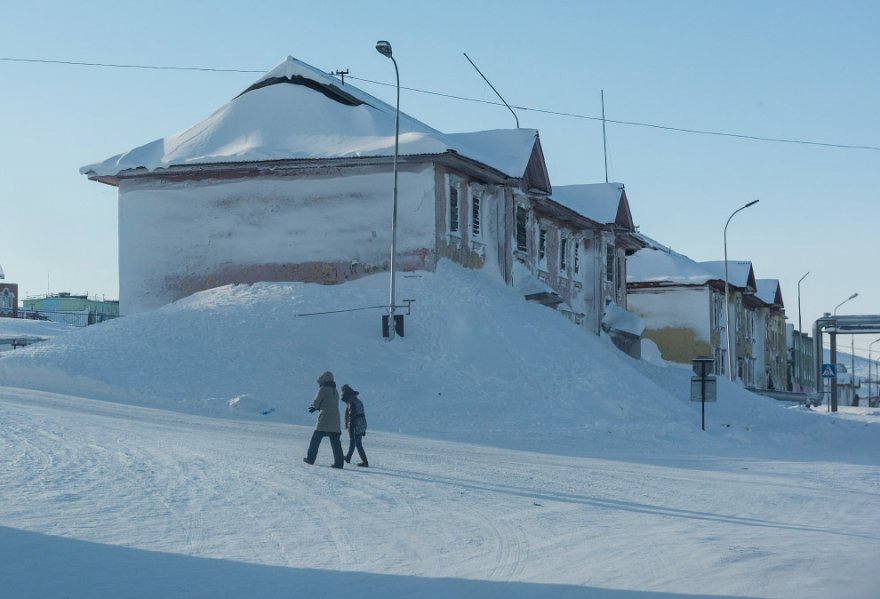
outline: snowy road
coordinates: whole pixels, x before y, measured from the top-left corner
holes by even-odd
[[[0,578],[3,597],[119,597],[112,589],[129,588],[128,597],[289,597],[294,592],[358,592],[356,596],[387,597],[416,592],[422,597],[650,597],[709,596],[869,599],[880,586],[876,560],[880,553],[880,468],[871,464],[698,456],[621,456],[601,459],[518,452],[370,432],[365,441],[373,468],[332,471],[326,442],[316,467],[301,463],[310,430],[299,426],[216,419],[0,387]]]

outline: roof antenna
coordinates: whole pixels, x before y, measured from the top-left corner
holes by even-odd
[[[607,151],[606,128],[605,108],[604,97],[604,90],[601,90],[602,123],[603,139],[603,147],[605,170],[605,182],[609,183],[608,176]]]
[[[517,116],[509,105],[495,88],[469,57],[466,53],[463,53],[467,59],[475,69],[491,88],[501,100],[508,109],[513,115],[516,121],[516,128],[519,129],[519,121]]]
[[[349,74],[349,69],[347,69],[343,71],[341,70],[337,70],[336,69],[335,74],[341,76],[341,82],[343,86],[345,83],[344,79],[345,75]]]

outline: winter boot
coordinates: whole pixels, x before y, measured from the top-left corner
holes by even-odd
[[[363,467],[365,468],[369,466],[367,461],[364,462],[361,462],[356,465],[359,467]]]

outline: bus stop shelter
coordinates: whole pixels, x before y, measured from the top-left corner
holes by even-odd
[[[860,334],[880,334],[880,315],[851,315],[833,316],[827,313],[814,323],[813,334],[815,347],[816,373],[817,387],[820,394],[824,394],[826,383],[821,372],[824,354],[823,347],[823,334],[828,334],[830,338],[830,364],[837,365],[837,342],[836,335],[841,334],[853,335]],[[837,377],[833,376],[830,383],[830,408],[832,412],[837,412],[838,406]]]

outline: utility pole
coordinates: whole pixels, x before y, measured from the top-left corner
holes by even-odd
[[[854,340],[855,336],[854,333],[851,337],[851,381],[853,396],[853,401],[855,401],[855,377],[854,354]]]
[[[335,74],[341,77],[341,82],[343,86],[345,83],[344,79],[345,75],[349,74],[349,70],[347,69],[343,71],[341,70],[337,70],[336,69]]]
[[[604,90],[600,90],[601,92],[602,125],[603,137],[603,152],[604,156],[605,178],[605,182],[608,183],[609,181],[608,173],[607,154],[606,122],[605,113]]]

